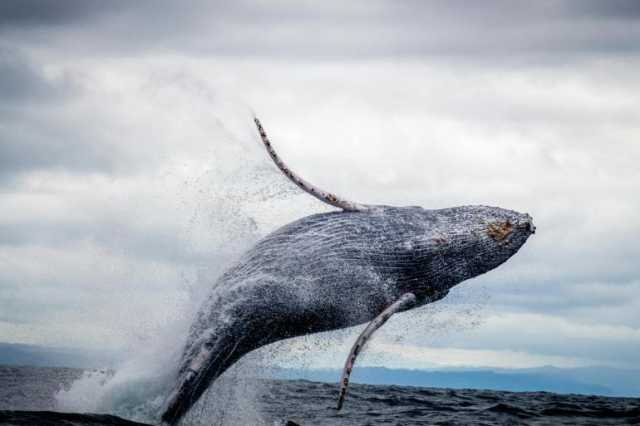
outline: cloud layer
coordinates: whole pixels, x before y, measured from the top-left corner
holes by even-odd
[[[363,2],[314,4],[295,2],[196,2],[187,7],[171,2],[6,2],[0,4],[0,233],[0,340],[67,346],[105,345],[115,349],[148,339],[158,330],[176,321],[188,322],[189,310],[231,258],[262,235],[295,218],[326,209],[282,180],[259,147],[249,116],[258,112],[283,158],[310,181],[358,201],[439,208],[458,204],[491,204],[531,213],[539,230],[518,256],[495,272],[461,286],[446,304],[395,322],[371,348],[372,359],[387,364],[398,353],[397,336],[413,349],[403,366],[454,365],[501,365],[506,366],[606,364],[632,366],[640,345],[639,238],[640,80],[635,72],[640,64],[640,7],[633,1],[489,2],[480,7],[464,2]],[[339,358],[348,336],[323,357]],[[430,322],[443,333],[430,331]]]

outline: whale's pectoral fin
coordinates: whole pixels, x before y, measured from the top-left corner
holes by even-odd
[[[353,368],[356,358],[372,335],[379,328],[394,314],[407,308],[416,303],[416,296],[412,293],[406,293],[400,297],[397,301],[390,305],[371,321],[359,336],[352,347],[344,367],[340,382],[341,386],[337,406],[337,410],[341,409],[345,398],[351,372]]]

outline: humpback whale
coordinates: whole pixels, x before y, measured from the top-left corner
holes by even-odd
[[[255,123],[265,148],[279,169],[302,190],[341,210],[307,216],[281,227],[265,237],[238,259],[217,281],[198,312],[190,330],[177,373],[176,384],[167,398],[161,415],[162,423],[175,425],[212,383],[244,355],[257,348],[287,338],[370,323],[353,346],[344,370],[338,408],[342,405],[350,372],[356,357],[372,333],[394,313],[422,306],[445,297],[453,286],[497,267],[515,254],[535,230],[531,216],[502,208],[483,206],[464,206],[433,210],[420,207],[398,207],[355,203],[312,185],[293,172],[276,154],[258,118]]]

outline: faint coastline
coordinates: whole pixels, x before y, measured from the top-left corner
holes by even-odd
[[[460,368],[425,370],[393,369],[378,367],[360,367],[355,369],[352,381],[356,383],[375,385],[389,385],[457,389],[479,389],[521,392],[551,392],[561,394],[576,394],[621,397],[640,397],[640,370],[603,367],[557,368],[548,366],[539,368],[517,369]],[[84,351],[66,348],[51,348],[34,345],[0,343],[0,366],[61,367],[76,369],[99,369],[112,368],[118,363],[117,355],[95,351]],[[317,369],[269,368],[263,378],[286,380],[304,380],[327,383],[337,383],[340,376],[340,369]]]

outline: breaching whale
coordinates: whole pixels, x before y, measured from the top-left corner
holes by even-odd
[[[342,403],[353,362],[371,333],[396,312],[424,305],[443,298],[456,284],[494,269],[515,254],[535,230],[531,216],[502,208],[483,206],[465,206],[433,210],[416,207],[397,207],[354,203],[318,188],[293,173],[276,154],[258,118],[255,123],[268,153],[284,174],[306,192],[342,210],[308,216],[281,227],[261,240],[220,277],[200,309],[191,327],[181,361],[175,386],[167,398],[161,416],[164,424],[175,425],[208,387],[215,380],[244,355],[257,348],[283,339],[371,322],[353,346],[344,370],[338,408]]]

